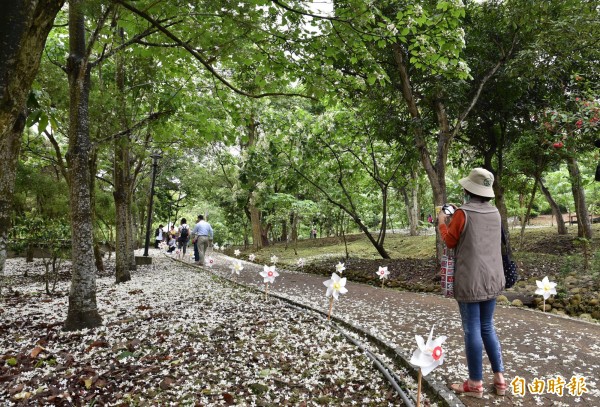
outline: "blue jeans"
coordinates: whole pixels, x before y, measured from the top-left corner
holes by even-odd
[[[501,352],[501,347],[494,328],[493,317],[495,309],[496,299],[485,301],[472,303],[458,302],[463,327],[466,355],[469,374],[469,378],[473,381],[481,381],[483,378],[483,350],[484,346],[489,359],[494,373],[503,372],[504,369]]]

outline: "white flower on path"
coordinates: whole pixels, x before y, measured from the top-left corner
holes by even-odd
[[[304,268],[305,262],[304,258],[299,258],[297,262],[297,265],[302,268],[303,266]]]
[[[421,335],[415,335],[418,347],[413,353],[411,358],[410,363],[416,366],[420,367],[423,376],[425,376],[438,366],[443,365],[444,356],[444,352],[441,346],[446,341],[446,336],[441,336],[433,340],[433,326],[426,343]]]
[[[346,268],[344,263],[339,262],[335,267],[336,267],[336,272],[340,273],[341,275]]]
[[[556,295],[557,293],[556,289],[557,283],[549,281],[547,276],[541,281],[536,280],[536,284],[538,288],[536,289],[535,294],[543,296],[544,300],[548,299],[552,295]]]
[[[249,257],[249,261],[253,262],[254,261],[256,257],[255,254],[250,254]]]
[[[264,283],[274,283],[275,277],[279,276],[279,273],[275,270],[275,266],[270,266],[264,265],[264,269],[263,271],[259,273],[264,279]]]
[[[331,279],[330,279],[322,283],[327,287],[326,297],[333,296],[334,300],[338,300],[339,294],[344,294],[348,292],[348,291],[345,287],[347,279],[345,278],[340,278],[340,276],[333,272]]]
[[[279,258],[275,255],[272,255],[270,259],[271,263],[276,264],[278,262]]]
[[[232,274],[234,273],[239,275],[241,270],[243,270],[243,266],[241,262],[241,261],[238,260],[233,263],[231,267],[232,273]]]
[[[206,265],[211,269],[214,264],[214,259],[212,257],[208,257],[206,260]]]
[[[380,266],[377,273],[380,279],[384,279],[388,278],[389,273],[390,274],[387,267],[382,267]]]
[[[236,257],[240,255],[241,253],[239,249],[235,249],[237,250],[234,250],[234,254]]]

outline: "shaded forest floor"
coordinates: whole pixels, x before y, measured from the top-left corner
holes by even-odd
[[[285,406],[352,405],[383,406],[402,405],[402,401],[364,353],[318,316],[288,307],[279,300],[265,300],[262,294],[225,282],[212,274],[174,263],[156,252],[153,265],[140,267],[132,273],[132,281],[115,285],[114,280],[114,261],[107,261],[107,273],[97,279],[97,303],[104,325],[96,328],[67,333],[61,329],[67,313],[69,281],[66,273],[61,273],[54,295],[45,295],[42,281],[43,267],[40,262],[25,263],[24,259],[9,259],[6,264],[10,290],[0,297],[0,405],[113,406],[224,406],[228,405]]]

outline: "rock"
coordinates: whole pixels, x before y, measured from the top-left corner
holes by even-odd
[[[523,306],[523,302],[521,300],[517,299],[516,299],[512,301],[512,305],[517,307],[521,307]]]
[[[544,309],[544,304],[539,304],[537,308],[545,312],[550,312],[552,310],[552,306],[551,305],[546,303]]]
[[[577,287],[569,289],[569,293],[574,294],[579,294],[581,290],[579,287]]]
[[[590,322],[593,322],[594,320],[590,314],[584,313],[579,315],[579,318]]]
[[[508,304],[509,302],[506,296],[502,295],[501,295],[496,298],[496,302],[500,304]]]
[[[599,304],[600,302],[598,299],[594,298],[593,298],[589,300],[588,303],[591,306],[595,306]]]
[[[600,311],[593,311],[591,314],[592,318],[597,319],[595,320],[600,320]]]
[[[548,304],[553,305],[555,301],[555,298],[553,297],[551,297],[547,299],[546,302]]]

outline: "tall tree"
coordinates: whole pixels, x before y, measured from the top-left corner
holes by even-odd
[[[90,73],[92,66],[89,59],[92,47],[109,13],[109,9],[104,9],[89,44],[86,41],[85,15],[82,0],[70,1],[69,14],[69,55],[66,68],[69,82],[69,140],[68,151],[66,156],[69,168],[72,240],[72,274],[67,318],[64,324],[64,330],[74,330],[97,327],[102,323],[96,300],[96,278],[93,249],[93,230],[90,189],[91,177],[89,161],[92,146],[89,131],[89,95],[91,84]]]
[[[0,276],[4,276],[4,268],[7,251],[7,235],[10,225],[10,214],[13,198],[15,177],[20,148],[22,134],[27,116],[26,107],[27,96],[39,67],[41,55],[49,32],[56,16],[65,0],[30,1],[26,0],[9,0],[3,2],[0,17],[0,160],[2,167],[0,174]]]

